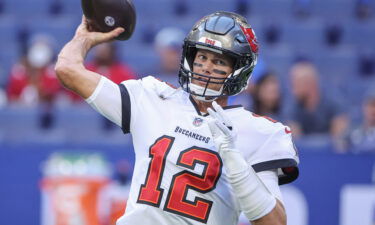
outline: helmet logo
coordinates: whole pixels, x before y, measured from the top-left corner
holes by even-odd
[[[240,26],[242,30],[245,35],[247,40],[251,47],[251,49],[254,53],[258,53],[258,48],[259,50],[258,43],[258,42],[255,34],[252,28],[245,28],[241,26]]]
[[[212,39],[205,37],[201,37],[199,40],[199,42],[214,46],[218,47],[222,47],[222,43],[220,41]]]
[[[207,44],[214,45],[215,45],[216,40],[215,42],[215,40],[206,39],[205,43]]]

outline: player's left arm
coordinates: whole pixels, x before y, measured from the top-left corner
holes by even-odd
[[[209,114],[213,119],[209,121],[209,125],[215,145],[223,161],[223,164],[226,170],[228,179],[240,204],[241,209],[249,220],[255,225],[286,225],[286,216],[284,208],[280,201],[270,192],[266,186],[258,176],[254,170],[247,162],[235,145],[236,133],[234,130],[231,122],[225,114],[223,109],[215,102],[213,102],[213,108],[216,110],[208,109]]]
[[[284,222],[280,224],[286,224],[286,214],[284,206],[282,200],[282,195],[280,189],[279,183],[279,179],[277,169],[270,169],[272,170],[260,171],[262,172],[257,172],[257,175],[266,187],[276,199],[276,205],[274,209],[268,214],[259,219],[252,222],[253,225],[262,224],[268,224],[273,222],[274,221],[284,221]]]
[[[259,219],[250,222],[254,225],[272,225],[270,224],[277,225],[286,225],[286,215],[285,210],[282,204],[278,199],[276,205],[272,210],[272,211]]]

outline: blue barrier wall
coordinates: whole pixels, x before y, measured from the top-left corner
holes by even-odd
[[[372,176],[375,159],[375,155],[338,155],[327,153],[305,153],[301,152],[300,178],[294,184],[303,192],[308,203],[309,211],[309,225],[330,225],[339,224],[340,194],[342,187],[347,184],[370,184]]]
[[[51,154],[56,151],[91,151],[100,152],[108,159],[113,162],[121,158],[127,158],[133,161],[133,154],[130,146],[119,146],[115,147],[97,146],[84,146],[79,148],[55,146],[1,146],[0,151],[0,224],[23,225],[36,225],[40,224],[40,194],[39,183],[42,177],[42,162],[46,160]],[[311,153],[304,152],[302,148],[301,153],[300,177],[293,185],[301,190],[307,200],[308,208],[309,225],[332,225],[339,224],[340,192],[343,186],[347,184],[371,184],[372,173],[375,160],[375,155],[337,155],[325,152]]]

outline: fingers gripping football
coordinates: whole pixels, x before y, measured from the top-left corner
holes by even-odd
[[[112,40],[118,36],[123,32],[124,32],[124,28],[117,28],[109,32],[104,33],[102,32],[93,32],[85,16],[84,17],[83,15],[81,24],[78,27],[76,31],[75,38],[82,38],[86,41],[90,48],[101,43],[106,42]]]

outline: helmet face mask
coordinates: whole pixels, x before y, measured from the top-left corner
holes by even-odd
[[[198,100],[207,101],[212,101],[219,97],[235,95],[243,91],[246,87],[252,71],[256,64],[258,47],[255,35],[250,27],[242,16],[233,13],[225,12],[217,12],[201,19],[193,28],[185,39],[183,48],[182,57],[179,74],[179,82],[182,88],[189,93],[197,97]],[[218,78],[193,72],[193,66],[195,55],[199,49],[204,49],[227,56],[234,60],[233,72],[225,78]],[[218,91],[208,89],[209,84],[221,84],[222,88]],[[198,88],[191,82],[195,80],[206,81],[206,85],[202,85]]]

